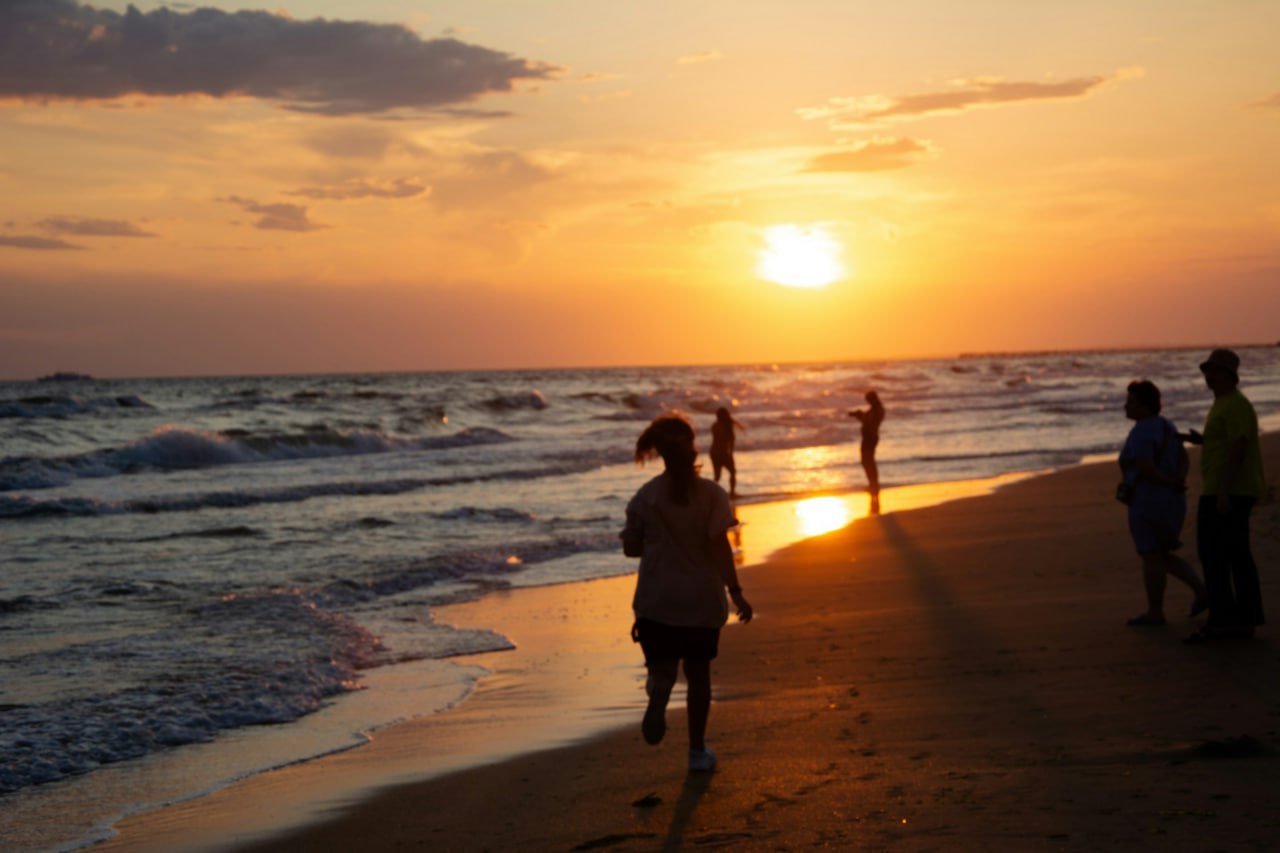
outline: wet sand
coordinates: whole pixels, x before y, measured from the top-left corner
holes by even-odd
[[[758,619],[723,634],[708,741],[720,754],[720,770],[709,776],[686,775],[682,709],[672,708],[665,742],[646,747],[638,732],[641,693],[638,654],[624,636],[632,577],[509,593],[525,623],[509,629],[525,657],[477,656],[496,673],[454,711],[379,732],[368,747],[255,777],[208,797],[124,821],[113,847],[140,849],[390,850],[410,846],[441,850],[732,848],[1071,849],[1270,849],[1280,842],[1280,814],[1272,805],[1280,773],[1280,656],[1270,628],[1256,638],[1186,647],[1188,590],[1171,581],[1164,628],[1133,629],[1123,623],[1143,606],[1140,572],[1114,492],[1115,468],[1108,462],[1010,484],[993,494],[865,519],[785,549],[742,575]],[[1254,513],[1254,543],[1269,611],[1280,615],[1280,526],[1274,502]],[[770,526],[763,511],[744,528],[744,550]],[[1268,470],[1280,472],[1280,441],[1263,441]],[[492,615],[468,610],[450,612],[460,625]]]

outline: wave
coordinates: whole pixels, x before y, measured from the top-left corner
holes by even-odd
[[[52,418],[59,419],[103,410],[118,409],[154,409],[154,405],[137,395],[125,395],[110,397],[84,398],[63,395],[36,395],[17,398],[0,399],[0,418]]]
[[[263,535],[264,531],[245,525],[228,526],[177,532],[158,536],[141,538],[135,541],[144,542],[163,541],[176,539],[193,538],[237,538],[254,537]]]
[[[122,500],[69,497],[41,498],[29,495],[0,495],[0,520],[18,520],[57,516],[94,516],[139,513],[151,514],[195,511],[205,509],[240,509],[259,505],[293,503],[324,497],[354,497],[399,495],[427,488],[484,482],[532,480],[575,473],[598,467],[598,458],[585,456],[571,460],[557,460],[543,466],[431,477],[364,481],[340,481],[267,489],[222,491]],[[501,518],[502,510],[472,510],[458,512],[494,513],[493,520],[522,520],[515,516]],[[374,519],[370,524],[377,525],[384,522]]]
[[[243,726],[287,722],[318,710],[330,696],[357,689],[356,673],[364,661],[377,654],[378,640],[345,616],[317,609],[298,594],[272,594],[249,599],[230,597],[198,610],[183,632],[155,632],[86,646],[72,645],[39,658],[40,667],[109,669],[121,660],[140,655],[173,660],[169,675],[162,683],[128,687],[108,695],[20,705],[5,711],[6,735],[0,737],[0,794],[85,773],[104,765],[143,756],[161,749],[211,740],[219,731]]]
[[[432,514],[436,519],[445,520],[491,521],[502,522],[531,522],[536,520],[536,516],[530,513],[506,507],[490,508],[480,508],[469,506],[464,506]]]
[[[547,408],[549,404],[543,394],[536,389],[528,392],[496,396],[483,401],[482,405],[486,408],[496,411],[506,411],[527,409],[532,410],[542,410]]]
[[[339,430],[321,426],[301,433],[256,435],[240,429],[219,433],[168,424],[153,431],[149,436],[124,447],[57,458],[15,457],[0,459],[0,491],[33,490],[62,486],[75,479],[105,477],[149,471],[174,471],[284,460],[395,452],[447,449],[512,441],[511,437],[502,431],[483,427],[468,428],[452,435],[423,437],[392,436],[374,429]]]

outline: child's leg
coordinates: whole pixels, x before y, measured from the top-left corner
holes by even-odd
[[[660,742],[664,737],[666,728],[665,717],[666,708],[678,674],[678,660],[654,661],[648,665],[649,675],[645,686],[649,697],[648,705],[642,723],[642,733],[646,742],[652,745]]]
[[[691,660],[685,659],[684,669],[687,685],[687,703],[689,746],[691,750],[705,750],[705,736],[711,700],[711,662],[707,660]]]

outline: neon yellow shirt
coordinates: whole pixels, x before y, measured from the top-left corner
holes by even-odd
[[[1202,494],[1217,496],[1230,445],[1242,437],[1247,441],[1247,450],[1228,493],[1234,495],[1261,498],[1265,491],[1265,486],[1256,413],[1249,401],[1240,391],[1236,390],[1215,399],[1207,415],[1203,431],[1204,441],[1201,459]]]

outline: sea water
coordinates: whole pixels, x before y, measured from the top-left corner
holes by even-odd
[[[760,502],[864,488],[857,452],[858,422],[847,415],[874,387],[887,408],[878,455],[884,487],[969,479],[1067,466],[1116,452],[1129,428],[1121,410],[1128,380],[1146,376],[1162,387],[1166,414],[1183,429],[1199,425],[1211,399],[1197,370],[1202,349],[997,355],[860,363],[0,383],[0,814],[37,814],[42,803],[65,802],[97,774],[127,772],[131,762],[193,760],[216,768],[211,756],[269,725],[278,733],[251,772],[357,744],[362,733],[407,715],[431,713],[463,698],[482,671],[466,664],[466,655],[511,647],[500,626],[461,630],[433,621],[433,608],[507,588],[605,577],[635,570],[619,552],[617,535],[627,497],[657,469],[636,469],[630,453],[645,422],[663,411],[680,410],[694,420],[704,452],[714,411],[727,406],[742,425],[737,442],[740,502]],[[1280,424],[1280,348],[1242,348],[1244,387],[1267,428]],[[82,826],[33,834],[19,817],[0,821],[0,847],[59,846],[84,838]],[[421,670],[422,696],[383,702],[363,689],[396,666]],[[340,722],[322,737],[289,738],[290,727],[323,709]],[[192,772],[189,790],[150,791],[141,798],[179,799],[220,780]]]

